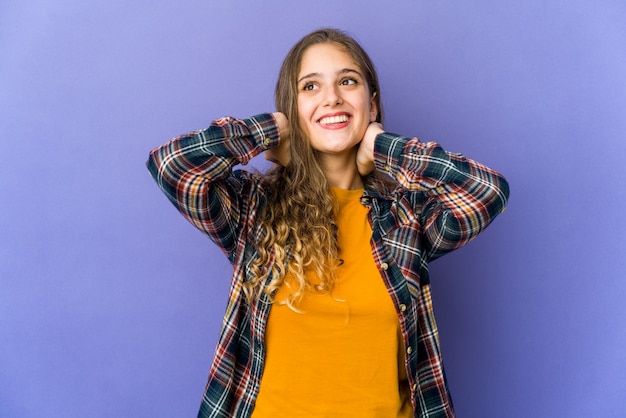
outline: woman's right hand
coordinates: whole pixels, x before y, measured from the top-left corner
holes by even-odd
[[[265,159],[274,163],[285,167],[289,165],[290,161],[290,130],[289,123],[285,115],[280,112],[276,112],[272,114],[276,122],[278,127],[280,140],[279,145],[265,151]]]

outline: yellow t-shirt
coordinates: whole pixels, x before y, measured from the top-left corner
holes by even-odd
[[[339,232],[340,257],[345,262],[338,268],[335,287],[331,295],[308,293],[297,306],[301,314],[280,303],[291,291],[285,284],[279,289],[269,315],[265,337],[266,345],[265,368],[252,418],[286,417],[293,418],[349,417],[368,418],[380,417],[391,418],[413,416],[403,359],[402,341],[398,317],[373,258],[370,243],[372,231],[367,219],[367,209],[359,201],[364,190],[346,190],[333,188],[338,201],[337,221]],[[312,272],[307,278],[314,284],[319,281]]]

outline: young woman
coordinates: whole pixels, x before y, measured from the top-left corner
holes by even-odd
[[[227,117],[215,120],[209,128],[181,136],[152,151],[147,165],[155,181],[180,212],[220,247],[234,266],[229,301],[199,417],[453,417],[454,412],[444,373],[430,293],[428,262],[471,241],[506,207],[509,186],[500,174],[459,154],[446,152],[437,144],[383,131],[379,81],[368,55],[353,39],[338,30],[326,29],[308,34],[293,47],[282,64],[275,95],[277,112],[244,119]],[[262,153],[276,164],[264,175],[231,168]]]

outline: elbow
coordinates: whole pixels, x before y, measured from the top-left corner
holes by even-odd
[[[502,176],[498,174],[497,179],[494,185],[494,197],[489,211],[491,220],[501,213],[504,212],[507,207],[510,193],[510,189],[508,181]]]

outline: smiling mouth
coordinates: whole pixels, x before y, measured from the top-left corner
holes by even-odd
[[[320,125],[329,125],[333,124],[344,123],[348,121],[350,116],[346,115],[336,115],[338,116],[333,116],[325,117],[319,120]]]

